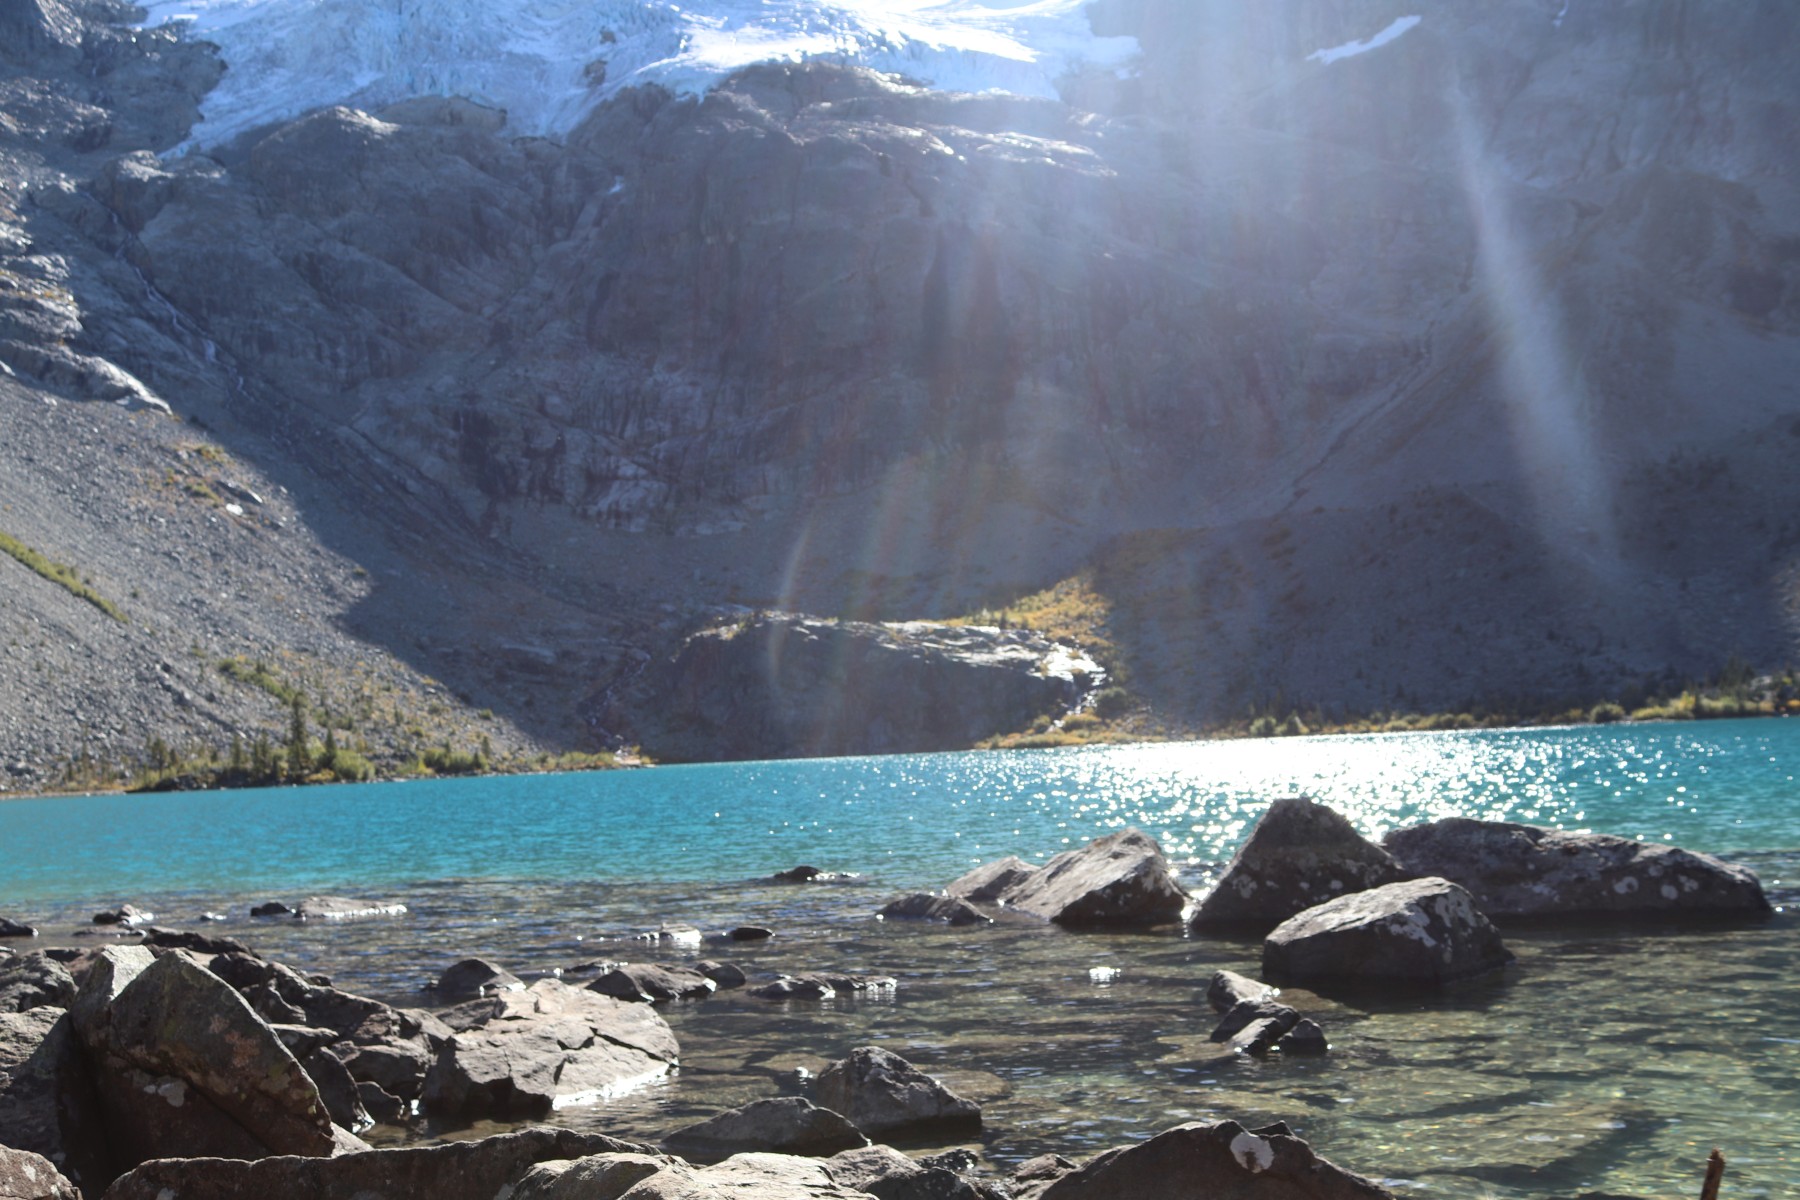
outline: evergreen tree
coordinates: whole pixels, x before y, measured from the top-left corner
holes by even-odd
[[[291,700],[290,726],[286,754],[288,776],[293,779],[302,779],[311,772],[312,764],[307,742],[308,736],[305,710],[301,696],[297,692]]]
[[[338,756],[338,750],[333,729],[327,722],[324,745],[322,765],[327,769],[336,770]]]

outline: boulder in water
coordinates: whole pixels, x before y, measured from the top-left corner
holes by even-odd
[[[951,896],[940,896],[924,892],[910,894],[892,901],[881,908],[876,915],[882,919],[916,920],[940,922],[953,926],[986,925],[993,921],[967,900]]]
[[[1136,829],[1127,829],[1056,856],[996,897],[996,902],[1065,926],[1150,925],[1178,920],[1187,900],[1157,842]]]
[[[1190,918],[1190,928],[1267,932],[1290,916],[1341,895],[1399,881],[1407,876],[1387,851],[1363,838],[1341,814],[1306,797],[1274,800],[1235,855],[1214,888],[1201,899]]]
[[[1754,872],[1709,855],[1602,834],[1564,832],[1520,824],[1451,818],[1391,832],[1384,841],[1389,851],[1412,873],[1446,878],[1467,889],[1486,913],[1497,918],[1762,917],[1772,909]]]
[[[1498,933],[1465,890],[1446,880],[1428,877],[1350,894],[1307,910],[1282,923],[1264,939],[1263,972],[1270,977],[1304,983],[1371,983],[1434,986],[1497,968],[1512,960]]]
[[[1075,1170],[1061,1174],[1035,1194],[1039,1200],[1188,1200],[1199,1195],[1211,1200],[1395,1200],[1389,1191],[1320,1157],[1283,1123],[1252,1131],[1232,1121],[1180,1125],[1137,1145],[1108,1151]]]
[[[907,1131],[968,1131],[981,1127],[981,1107],[955,1093],[896,1054],[878,1047],[866,1046],[853,1049],[849,1055],[820,1073],[814,1091],[820,1105],[847,1116],[857,1129],[870,1136]]]

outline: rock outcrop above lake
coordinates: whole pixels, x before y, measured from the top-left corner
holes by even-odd
[[[1340,985],[1433,986],[1496,969],[1512,959],[1498,933],[1465,890],[1443,879],[1428,878],[1392,884],[1340,897],[1295,915],[1274,929],[1263,942],[1263,971],[1268,978],[1318,986]]]
[[[1247,930],[1263,933],[1299,912],[1340,896],[1405,879],[1407,874],[1388,852],[1363,838],[1340,813],[1305,797],[1274,800],[1240,847],[1214,888],[1201,899],[1189,920],[1192,928],[1203,930]]]
[[[1075,650],[1028,631],[921,623],[875,624],[784,615],[752,616],[694,634],[668,664],[655,666],[649,684],[664,698],[658,715],[641,714],[632,727],[665,757],[758,758],[966,749],[987,736],[1024,727],[1038,714],[1067,712],[1101,675],[1097,665]]]
[[[1136,829],[1125,829],[1055,856],[1038,869],[1020,871],[1023,864],[1014,858],[981,868],[950,885],[953,897],[963,888],[985,895],[990,903],[1067,926],[1146,926],[1176,921],[1189,900],[1156,840]]]
[[[1170,1129],[1141,1144],[1109,1151],[1030,1194],[1032,1200],[1187,1200],[1198,1195],[1213,1200],[1393,1200],[1393,1193],[1318,1156],[1283,1123],[1252,1131],[1232,1121],[1212,1124],[1194,1123]]]
[[[1772,908],[1754,872],[1706,854],[1603,834],[1567,832],[1520,824],[1451,818],[1391,832],[1383,841],[1387,848],[1411,873],[1441,876],[1466,888],[1485,912],[1494,918],[1536,920],[1570,917],[1606,918],[1761,917]]]

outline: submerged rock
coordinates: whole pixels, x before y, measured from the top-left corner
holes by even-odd
[[[292,1197],[354,1197],[359,1200],[494,1200],[535,1163],[607,1153],[652,1153],[649,1147],[601,1135],[561,1129],[534,1128],[473,1141],[459,1141],[430,1146],[370,1150],[329,1159],[285,1157],[246,1161],[220,1159],[151,1161],[120,1177],[107,1192],[107,1200],[242,1200],[249,1197],[276,1200]]]
[[[1279,994],[1279,990],[1261,982],[1227,970],[1216,971],[1209,984],[1207,1001],[1217,1011],[1223,1014],[1242,1002],[1268,1000]]]
[[[923,892],[908,894],[883,906],[876,915],[882,919],[937,921],[953,926],[984,925],[992,923],[992,919],[966,900],[950,896],[941,896]]]
[[[1399,881],[1407,875],[1387,851],[1363,838],[1341,814],[1306,797],[1274,800],[1235,855],[1214,888],[1202,898],[1189,920],[1194,929],[1246,929],[1264,933],[1294,914],[1342,895]]]
[[[113,925],[134,926],[148,923],[154,919],[154,914],[137,908],[130,904],[125,904],[117,909],[98,912],[94,914],[92,920],[95,925]]]
[[[1492,970],[1512,960],[1497,931],[1477,907],[1467,891],[1446,880],[1429,877],[1350,894],[1295,915],[1272,931],[1264,941],[1263,968],[1269,977],[1308,983],[1361,982],[1431,986]]]
[[[1150,925],[1178,920],[1187,900],[1157,842],[1134,828],[1096,839],[1086,846],[1057,855],[1020,882],[1000,893],[996,900],[1013,909],[1065,925]]]
[[[705,973],[697,969],[684,967],[625,963],[612,968],[588,985],[588,990],[629,1002],[653,1004],[679,1000],[703,998],[712,995],[719,985]]]
[[[471,958],[462,960],[448,968],[440,975],[433,989],[440,1000],[456,1000],[491,995],[497,992],[524,990],[525,984],[520,979],[496,964],[480,959]]]
[[[888,976],[862,976],[829,972],[821,972],[798,976],[782,976],[773,982],[751,990],[749,994],[758,998],[778,1000],[795,999],[830,999],[840,994],[886,993],[896,989],[898,981]]]
[[[1541,919],[1566,916],[1759,917],[1772,909],[1755,873],[1710,855],[1607,835],[1567,832],[1520,824],[1452,818],[1394,831],[1383,840],[1391,853],[1412,873],[1446,878],[1466,888],[1490,917]]]
[[[878,1047],[867,1046],[854,1049],[849,1055],[821,1072],[815,1084],[815,1098],[824,1107],[845,1115],[865,1135],[928,1131],[959,1132],[981,1127],[981,1109],[975,1102],[965,1099],[896,1054]]]
[[[842,1114],[813,1104],[800,1096],[755,1101],[674,1132],[663,1141],[666,1149],[697,1161],[716,1162],[744,1152],[762,1151],[811,1156],[828,1156],[847,1149],[869,1145],[868,1139]]]
[[[1252,1131],[1230,1120],[1214,1124],[1192,1123],[1163,1132],[1143,1143],[1106,1152],[1076,1170],[1060,1174],[1034,1194],[1038,1200],[1189,1200],[1197,1196],[1212,1200],[1393,1200],[1393,1193],[1320,1157],[1283,1123]]]
[[[302,900],[292,913],[296,920],[304,921],[330,921],[405,914],[408,908],[402,903],[395,901],[364,900],[327,896],[314,896]]]

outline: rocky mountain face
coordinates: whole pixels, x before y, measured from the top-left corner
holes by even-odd
[[[766,681],[656,670],[725,602],[867,620],[954,616],[1081,574],[1105,599],[1130,686],[1174,722],[1212,721],[1275,698],[1342,709],[1599,699],[1647,675],[1707,673],[1732,654],[1779,664],[1800,638],[1800,528],[1790,468],[1800,444],[1800,88],[1790,67],[1798,38],[1785,3],[1442,2],[1420,19],[1387,0],[1295,0],[1252,6],[1169,0],[1097,0],[1094,27],[1144,46],[1135,77],[1071,77],[1064,101],[946,93],[841,65],[752,65],[695,99],[644,87],[619,94],[561,140],[511,137],[504,114],[455,97],[421,97],[372,113],[330,107],[207,152],[169,158],[229,61],[103,3],[7,0],[0,12],[1,530],[93,573],[99,590],[157,597],[155,636],[77,603],[46,627],[54,590],[26,571],[0,571],[10,650],[0,674],[6,751],[34,763],[68,746],[71,697],[146,696],[106,736],[208,735],[268,718],[263,698],[226,691],[199,711],[167,707],[138,680],[236,655],[377,663],[445,712],[487,709],[507,745],[568,747],[657,726],[672,694],[718,687],[753,708]],[[228,516],[185,485],[190,474],[222,504],[221,477],[277,502]],[[229,615],[183,608],[188,593],[242,597]],[[682,756],[726,754],[725,742],[685,735]],[[846,675],[820,684],[852,698],[871,681]],[[1013,718],[971,698],[990,732]],[[833,751],[886,746],[844,731]]]

